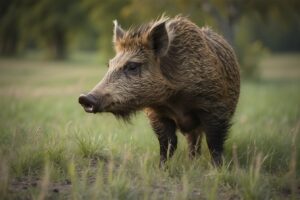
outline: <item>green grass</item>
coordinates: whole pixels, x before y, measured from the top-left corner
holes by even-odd
[[[203,156],[194,160],[189,160],[185,138],[179,133],[179,146],[173,159],[169,161],[165,170],[158,167],[159,155],[158,142],[143,113],[139,114],[132,120],[132,124],[124,124],[109,114],[93,115],[86,114],[77,102],[78,95],[92,88],[101,78],[107,68],[84,62],[56,62],[34,61],[23,59],[0,59],[0,195],[1,199],[170,199],[296,199],[300,197],[300,166],[299,162],[300,158],[300,93],[299,54],[288,56],[277,55],[269,58],[262,63],[262,78],[258,82],[242,82],[241,96],[234,122],[225,149],[225,165],[219,170],[210,165],[210,158],[206,145],[203,145]],[[293,66],[288,69],[278,66],[272,67],[275,61]],[[281,71],[282,76],[272,76],[273,70]]]

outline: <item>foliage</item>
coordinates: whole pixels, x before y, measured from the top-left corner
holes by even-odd
[[[266,45],[272,50],[299,50],[299,21],[300,5],[294,0],[282,1],[249,1],[229,0],[225,1],[217,0],[167,0],[163,1],[159,0],[87,0],[83,1],[77,0],[30,0],[26,1],[17,0],[1,1],[0,6],[0,55],[13,55],[33,49],[46,52],[49,58],[62,59],[68,56],[68,50],[100,50],[101,55],[107,58],[113,55],[112,42],[112,21],[117,18],[124,28],[128,28],[133,24],[139,24],[157,17],[164,13],[173,16],[180,14],[188,16],[199,25],[209,25],[222,34],[237,51],[240,58],[241,66],[246,68],[242,70],[251,77],[255,72],[259,57],[252,57],[261,53],[252,53],[253,49],[259,52]],[[248,21],[252,21],[255,14],[260,20],[254,19],[254,23],[242,24],[245,17]],[[253,30],[243,40],[244,34],[242,29]],[[248,60],[258,60],[248,65]]]
[[[19,22],[20,14],[16,11],[18,11],[18,6],[16,1],[1,1],[0,4],[0,54],[7,55],[12,55],[16,53],[17,49],[17,45],[19,41],[19,33],[20,35]]]
[[[79,1],[67,0],[62,1],[60,0],[56,0],[52,1],[46,0],[34,1],[36,0],[31,0],[31,3],[24,3],[23,9],[30,12],[30,14],[23,16],[21,20],[22,29],[24,37],[30,40],[36,41],[37,44],[47,47],[50,52],[49,55],[57,59],[61,59],[65,58],[66,54],[66,46],[68,42],[68,38],[72,32],[76,32],[80,28],[85,26],[81,25],[85,22],[85,15],[83,15],[83,11],[78,2]]]
[[[82,2],[82,5],[88,14],[87,15],[92,24],[96,27],[97,27],[97,32],[98,30],[100,36],[98,40],[99,47],[101,51],[102,56],[107,57],[112,55],[112,21],[115,19],[122,19],[121,14],[121,9],[130,1],[128,0],[121,0],[123,1],[115,0],[105,1],[91,0],[87,0]]]
[[[251,20],[247,18],[243,18],[240,23],[238,27],[239,33],[236,38],[236,46],[235,46],[239,62],[240,62],[241,67],[241,71],[243,78],[250,79],[259,78],[259,66],[261,61],[266,54],[268,54],[268,48],[264,47],[261,41],[257,40],[254,36],[253,25],[255,22],[252,21],[259,20],[253,16]]]

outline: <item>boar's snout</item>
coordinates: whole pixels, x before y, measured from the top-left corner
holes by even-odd
[[[97,113],[95,112],[99,111],[99,106],[97,102],[98,102],[96,97],[90,94],[84,95],[86,94],[81,94],[78,99],[79,103],[83,106],[84,110],[89,113]]]

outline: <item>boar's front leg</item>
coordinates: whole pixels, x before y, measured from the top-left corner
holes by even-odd
[[[158,138],[160,147],[160,166],[163,166],[167,159],[172,157],[177,147],[177,146],[176,125],[174,121],[168,118],[162,117],[153,112],[151,114],[147,114],[150,120],[151,125]]]
[[[174,121],[171,120],[166,118],[161,118],[151,122],[151,124],[158,138],[160,146],[160,166],[161,166],[165,163],[167,159],[172,157],[177,147],[177,137],[175,133],[175,129],[176,130]]]

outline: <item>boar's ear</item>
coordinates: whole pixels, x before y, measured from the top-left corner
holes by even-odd
[[[149,33],[148,38],[150,45],[154,51],[157,56],[161,57],[166,55],[169,47],[169,40],[168,33],[166,27],[166,23],[165,21],[163,22],[158,24],[153,27],[152,28]]]
[[[113,42],[115,43],[119,40],[124,36],[124,31],[118,23],[117,20],[114,20],[113,22],[114,26],[113,35],[114,33],[113,38]]]

